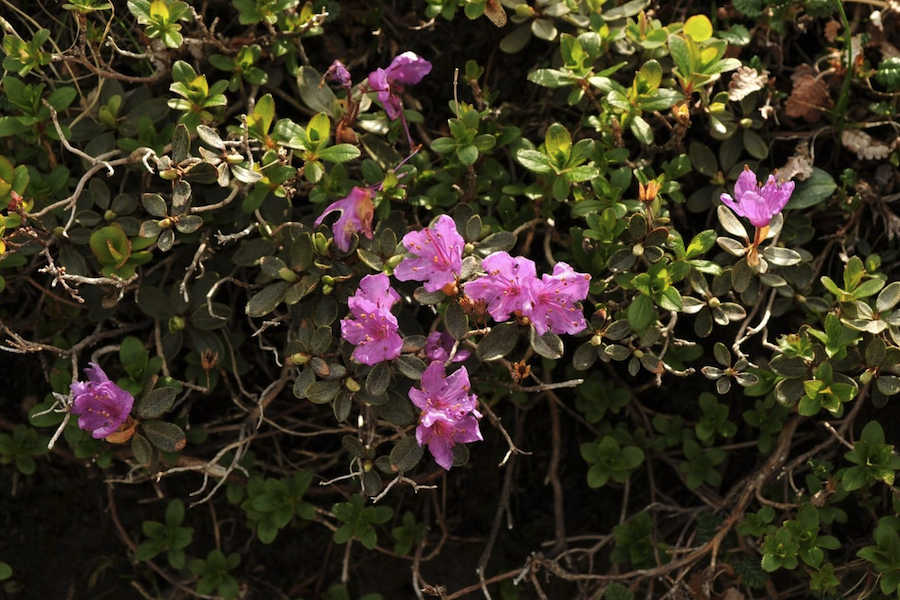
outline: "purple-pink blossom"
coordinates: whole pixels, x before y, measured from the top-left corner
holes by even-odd
[[[428,292],[435,292],[443,289],[446,285],[455,283],[461,271],[464,240],[457,230],[455,223],[452,218],[446,215],[440,215],[433,227],[427,227],[421,231],[407,233],[403,238],[402,243],[413,256],[407,256],[394,270],[394,276],[401,281],[421,281]]]
[[[342,339],[356,346],[350,358],[360,363],[370,366],[399,357],[402,347],[402,340],[398,332],[399,326],[396,318],[389,309],[399,300],[399,296],[390,286],[388,277],[383,274],[365,276],[360,283],[360,289],[347,301],[351,311],[351,317],[343,320],[341,324]]]
[[[378,92],[378,99],[382,103],[389,118],[394,119],[400,117],[402,110],[400,95],[404,85],[412,85],[421,81],[432,69],[431,63],[412,52],[408,51],[397,56],[386,69],[379,68],[369,74],[368,81],[370,88]]]
[[[531,283],[532,300],[530,318],[537,333],[542,335],[549,330],[557,334],[575,334],[584,330],[587,325],[579,303],[586,298],[590,284],[590,276],[577,272],[565,262],[558,262],[554,267],[552,275],[543,274],[542,279],[535,278]]]
[[[358,290],[348,301],[348,305],[353,314],[381,310],[389,313],[391,309],[400,299],[399,294],[391,287],[389,277],[382,273],[372,275],[366,275],[360,282]]]
[[[784,208],[790,199],[795,186],[794,182],[777,183],[774,176],[770,175],[764,185],[759,185],[755,174],[750,169],[745,167],[734,186],[734,197],[724,192],[720,197],[721,201],[739,216],[746,217],[754,227],[760,228],[768,226],[772,218]]]
[[[465,285],[465,294],[475,300],[484,300],[493,319],[499,322],[506,321],[513,312],[517,311],[524,316],[530,312],[532,300],[531,285],[536,276],[535,262],[523,257],[512,258],[505,250],[490,255],[483,260],[482,265],[487,274]]]
[[[79,416],[78,424],[81,429],[91,432],[93,438],[102,439],[116,432],[129,416],[134,402],[133,396],[111,381],[99,365],[90,362],[91,367],[84,369],[88,377],[88,382],[73,382],[70,386],[73,398],[71,413]]]
[[[477,398],[470,391],[470,384],[467,370],[462,367],[448,376],[442,363],[434,360],[426,369],[422,376],[420,388],[410,388],[409,393],[410,399],[422,412],[416,434],[417,440],[420,446],[427,446],[437,462],[442,468],[449,470],[453,464],[453,445],[483,440],[478,423],[482,415],[476,409]]]
[[[454,345],[455,341],[451,335],[445,331],[440,332],[434,331],[428,335],[424,352],[427,359],[432,362],[436,361],[442,363],[446,363],[450,356],[450,353]],[[471,354],[469,350],[464,348],[459,348],[453,358],[451,362],[461,362],[467,359]]]
[[[436,420],[431,426],[419,425],[416,431],[416,439],[420,446],[427,446],[438,465],[447,470],[451,469],[453,461],[453,446],[457,444],[483,441],[476,416],[469,414],[457,421]]]
[[[315,222],[316,227],[320,226],[326,216],[333,212],[339,211],[341,214],[332,227],[335,242],[338,248],[344,253],[350,250],[353,233],[362,233],[369,239],[373,238],[372,224],[374,213],[374,205],[372,200],[373,192],[370,188],[354,187],[348,196],[331,204],[318,218]]]

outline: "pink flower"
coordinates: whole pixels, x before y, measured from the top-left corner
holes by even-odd
[[[468,372],[464,366],[447,377],[442,363],[435,361],[430,364],[423,374],[420,389],[412,388],[408,391],[412,402],[423,411],[415,436],[420,446],[427,446],[438,464],[447,471],[453,466],[453,445],[483,440],[478,423],[482,415],[476,409],[477,398],[470,391]]]
[[[587,325],[581,309],[577,303],[586,298],[590,284],[590,275],[575,272],[566,262],[558,262],[554,267],[552,275],[543,274],[542,280],[534,279],[531,283],[532,302],[530,316],[537,334],[542,335],[548,330],[558,334],[575,334],[584,330]]]
[[[420,446],[427,446],[438,465],[447,470],[451,469],[453,461],[453,445],[478,441],[483,441],[476,417],[470,414],[457,421],[436,420],[431,426],[419,425],[416,431],[416,439]]]
[[[396,119],[401,115],[402,105],[399,95],[405,85],[411,85],[420,82],[432,69],[431,63],[412,52],[408,51],[396,56],[387,69],[378,69],[369,74],[368,78],[369,86],[378,93],[378,99],[382,103],[389,118]]]
[[[424,352],[425,356],[432,362],[436,361],[442,363],[446,363],[454,344],[454,340],[450,333],[434,331],[428,335]],[[461,362],[467,359],[471,354],[469,350],[465,349],[459,349],[453,358],[453,362]]]
[[[795,186],[794,182],[776,183],[774,176],[770,175],[764,185],[759,185],[755,174],[745,166],[734,187],[734,198],[728,194],[723,194],[719,197],[723,203],[739,216],[748,218],[751,224],[758,228],[767,227],[774,216],[782,211],[788,202]]]
[[[91,432],[94,439],[101,439],[113,434],[128,417],[133,407],[134,397],[111,381],[98,364],[90,363],[91,367],[84,370],[88,376],[89,382],[73,382],[70,387],[73,396],[72,413],[79,416],[78,424],[81,429]]]
[[[396,358],[401,354],[402,340],[398,332],[399,326],[396,318],[389,310],[399,299],[399,295],[390,287],[388,277],[383,274],[365,276],[360,283],[360,289],[348,301],[352,316],[341,322],[342,339],[356,346],[350,358],[357,362],[370,366]]]
[[[421,421],[426,427],[432,425],[436,420],[455,421],[470,413],[474,414],[478,418],[482,418],[476,409],[477,397],[469,392],[471,388],[467,369],[463,367],[446,377],[443,364],[434,360],[425,370],[421,379],[421,389],[411,388],[409,392],[409,396],[414,405],[423,410]]]
[[[458,232],[453,219],[446,215],[441,215],[433,227],[428,227],[418,232],[407,233],[403,238],[402,243],[413,256],[406,257],[394,270],[394,276],[401,281],[422,281],[427,292],[436,292],[448,284],[455,283],[461,269],[464,240]]]
[[[380,310],[389,313],[394,304],[400,300],[400,296],[391,286],[387,275],[381,273],[373,275],[367,275],[361,280],[357,292],[347,301],[353,315]]]
[[[331,204],[318,218],[315,222],[316,227],[320,226],[326,216],[333,212],[340,211],[340,216],[336,221],[332,229],[336,245],[343,253],[350,250],[353,233],[362,233],[369,239],[373,238],[372,224],[374,213],[374,205],[372,201],[373,192],[370,188],[354,187],[348,196]]]
[[[530,313],[532,301],[531,285],[536,278],[535,263],[529,259],[521,257],[512,258],[507,252],[503,251],[492,254],[484,259],[482,265],[487,274],[466,284],[464,293],[474,300],[484,300],[493,319],[499,322],[506,321],[515,310],[526,316]]]

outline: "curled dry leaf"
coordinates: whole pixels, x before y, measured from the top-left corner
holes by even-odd
[[[809,74],[805,74],[795,80],[793,90],[785,105],[786,113],[789,117],[802,119],[809,123],[815,123],[821,119],[823,111],[830,109],[833,105],[828,89],[824,82]]]
[[[890,145],[880,140],[874,138],[865,132],[859,130],[847,129],[842,134],[842,142],[845,147],[857,153],[859,158],[865,160],[881,160],[887,158],[895,147],[897,147],[899,138]]]
[[[789,158],[784,166],[778,170],[778,178],[785,180],[803,181],[810,177],[812,173],[813,161],[810,152],[809,146],[807,142],[802,142],[797,145],[794,155]]]
[[[752,93],[761,89],[765,86],[768,80],[766,72],[760,73],[755,69],[744,66],[740,66],[733,74],[729,84],[728,98],[732,101],[740,101]]]
[[[830,43],[834,42],[838,35],[841,29],[841,25],[839,21],[835,20],[832,20],[825,24],[824,29],[824,35],[827,41]]]

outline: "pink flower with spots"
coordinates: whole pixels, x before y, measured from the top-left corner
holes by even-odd
[[[116,432],[127,419],[133,407],[134,399],[132,395],[111,381],[99,365],[90,362],[90,367],[84,370],[89,380],[85,382],[75,382],[70,385],[73,398],[71,413],[79,416],[78,424],[81,429],[91,432],[93,438],[102,439]]]
[[[767,227],[774,216],[782,211],[790,199],[795,186],[794,182],[776,183],[775,177],[770,175],[764,185],[758,184],[756,175],[746,166],[734,186],[734,197],[724,192],[720,197],[721,201],[739,216],[745,217],[757,228]]]
[[[348,301],[348,305],[353,314],[378,310],[390,313],[391,308],[400,300],[400,296],[391,286],[387,275],[381,273],[373,275],[367,275],[361,280],[357,292]]]
[[[396,318],[389,310],[399,299],[399,295],[390,287],[388,276],[381,274],[364,276],[355,295],[348,300],[352,316],[341,321],[341,333],[344,340],[356,346],[350,358],[357,362],[370,366],[396,358],[401,354],[402,340],[398,332],[399,326]]]
[[[482,265],[487,274],[465,285],[465,294],[475,300],[484,300],[493,319],[499,322],[506,321],[513,312],[517,311],[524,316],[530,314],[532,301],[532,283],[536,278],[535,262],[523,257],[512,258],[507,252],[501,251],[490,255],[483,260]]]
[[[378,92],[378,100],[382,103],[389,118],[396,119],[401,116],[402,106],[400,95],[405,85],[411,85],[419,83],[432,69],[432,64],[410,51],[397,55],[386,69],[378,69],[369,74],[368,82],[371,89]]]
[[[579,303],[586,298],[590,284],[590,275],[575,272],[566,262],[558,262],[554,267],[552,275],[543,274],[542,279],[534,279],[531,283],[532,304],[529,316],[537,333],[542,336],[548,330],[558,334],[575,334],[584,330],[587,325]]]
[[[333,225],[332,230],[337,247],[344,253],[350,250],[353,233],[361,233],[369,239],[373,237],[372,223],[374,214],[373,192],[370,188],[354,187],[348,196],[331,204],[318,218],[315,222],[316,227],[320,226],[326,216],[333,212],[340,212],[340,216]]]
[[[467,371],[464,366],[447,377],[442,362],[434,361],[427,367],[421,378],[421,388],[410,388],[409,395],[411,402],[423,411],[416,432],[416,437],[420,446],[427,446],[438,464],[447,471],[453,466],[453,445],[483,440],[478,423],[482,415],[476,409],[477,399],[474,394],[470,394],[470,383]]]
[[[446,215],[441,215],[433,227],[427,227],[421,231],[407,233],[403,238],[402,243],[413,256],[408,256],[394,269],[394,276],[401,281],[422,281],[427,292],[435,292],[443,289],[446,285],[455,283],[461,271],[464,240],[457,230],[455,223],[452,218]]]

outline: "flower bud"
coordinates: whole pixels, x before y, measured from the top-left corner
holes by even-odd
[[[186,321],[183,317],[179,316],[174,316],[169,319],[168,326],[170,332],[176,332],[185,329],[186,325]]]
[[[160,177],[166,180],[172,180],[177,179],[179,175],[177,169],[167,169],[158,173]]]
[[[329,285],[333,286],[335,283],[335,281],[332,276],[328,275],[323,275],[320,280],[324,285]]]
[[[633,255],[636,256],[642,256],[644,253],[644,248],[642,244],[638,243],[633,246],[632,251]]]
[[[278,270],[278,274],[281,279],[288,282],[292,283],[297,280],[297,276],[289,267],[284,267]]]
[[[863,372],[860,376],[860,383],[864,385],[869,383],[873,377],[873,373],[871,369],[870,369]]]
[[[402,255],[395,255],[388,259],[384,264],[392,269],[394,269],[401,263],[405,257],[401,254]]]
[[[291,355],[290,358],[292,362],[296,365],[301,365],[305,364],[310,360],[310,356],[304,353],[299,352]]]
[[[355,393],[361,391],[361,385],[357,381],[349,377],[344,380],[344,386],[351,392]]]
[[[107,221],[111,221],[115,219],[118,215],[114,212],[111,210],[106,210],[104,214],[104,219]]]
[[[601,345],[603,340],[602,335],[599,334],[595,334],[591,339],[590,341],[591,345],[596,347]]]
[[[323,295],[329,295],[333,292],[334,288],[332,285],[330,285],[326,284],[321,287]]]
[[[466,255],[470,254],[474,251],[475,247],[472,243],[466,243],[464,247],[463,253]]]

